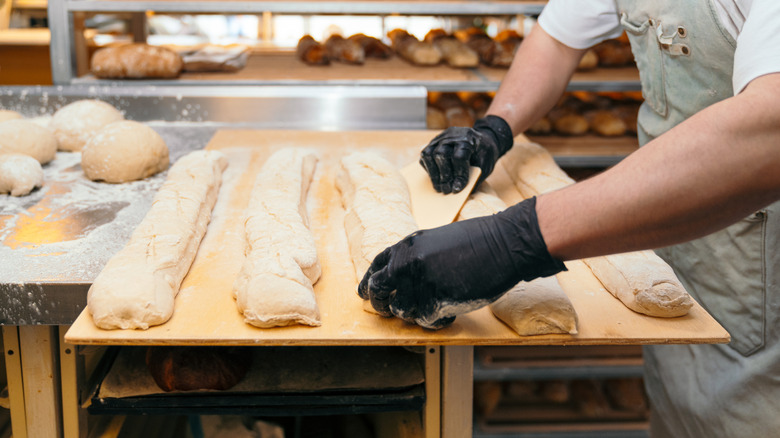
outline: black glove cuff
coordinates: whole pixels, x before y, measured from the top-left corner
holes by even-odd
[[[496,159],[505,154],[513,145],[514,137],[510,126],[503,118],[493,115],[488,115],[486,117],[476,120],[473,126],[474,129],[486,134],[491,135],[496,141],[499,151],[499,153]]]
[[[520,280],[529,281],[535,278],[550,276],[567,270],[563,262],[556,259],[549,253],[545,242],[540,230],[536,210],[536,197],[532,197],[506,209],[495,216],[504,230],[504,236],[507,241],[508,247],[511,252],[513,261]]]

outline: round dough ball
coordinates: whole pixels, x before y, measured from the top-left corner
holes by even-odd
[[[40,164],[44,164],[54,159],[57,151],[57,140],[51,131],[33,122],[23,119],[17,119],[0,122],[0,154],[7,153],[17,153],[31,156],[40,162]]]
[[[13,196],[23,196],[29,194],[34,188],[42,185],[44,175],[40,163],[35,159],[26,155],[14,153],[8,154],[0,154],[0,194],[10,193]]]
[[[96,132],[89,140],[82,151],[82,159],[81,166],[88,178],[95,181],[100,180],[112,183],[126,182],[145,178],[167,169],[169,162],[169,153],[168,148],[163,139],[151,128],[139,122],[125,120],[113,123]]]
[[[19,113],[15,111],[9,110],[4,110],[0,109],[0,122],[8,120],[21,119],[24,117]]]
[[[58,141],[60,150],[79,152],[94,133],[108,124],[125,119],[122,113],[109,104],[98,100],[81,100],[67,105],[59,109],[53,116],[49,126]]]

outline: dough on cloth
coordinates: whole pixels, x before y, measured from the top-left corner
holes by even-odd
[[[127,120],[122,120],[108,125],[97,131],[87,142],[82,151],[81,167],[88,178],[95,181],[103,181],[111,183],[120,183],[142,179],[167,169],[169,162],[169,150],[161,136],[151,128],[141,123]]]
[[[98,130],[111,123],[125,119],[122,113],[106,102],[95,100],[81,100],[66,105],[55,112],[48,127],[53,131],[58,143],[59,150],[75,152],[81,151],[91,136]]]
[[[636,252],[584,259],[583,261],[607,290],[631,310],[647,315],[659,317],[673,317],[685,315],[693,305],[693,300],[684,288],[670,266],[651,251],[640,251]],[[574,182],[557,165],[547,150],[537,144],[526,142],[517,142],[513,147],[500,161],[520,192],[526,198],[562,188]]]
[[[306,200],[318,160],[317,156],[310,150],[294,148],[285,148],[276,152],[268,158],[258,174],[251,193],[245,219],[246,257],[233,287],[238,309],[244,316],[245,322],[263,328],[300,324],[315,326],[322,325],[312,285],[318,280],[321,273],[314,237],[308,227]]]
[[[375,257],[386,248],[398,242],[419,229],[411,213],[411,203],[408,186],[397,168],[376,152],[356,152],[342,158],[336,180],[336,186],[340,192],[342,204],[346,211],[344,221],[351,257],[355,270],[357,281],[361,280]],[[364,310],[375,313],[367,299],[364,303]]]
[[[29,194],[33,189],[42,185],[44,176],[40,163],[32,157],[21,154],[12,153],[10,154],[0,154],[0,194],[8,193],[12,196],[23,196]]]
[[[529,282],[520,282],[504,295],[489,306],[494,315],[519,334],[525,336],[547,334],[576,334],[578,317],[572,303],[559,284],[555,277],[536,278]],[[504,210],[507,206],[484,181],[479,189],[470,196],[461,210],[457,220],[464,220],[494,214]]]
[[[166,180],[156,195],[151,208],[132,234],[126,246],[111,258],[90,287],[87,299],[88,308],[95,324],[102,329],[143,329],[166,322],[173,314],[175,297],[183,279],[192,264],[211,217],[211,211],[216,201],[221,183],[222,173],[227,166],[227,160],[222,153],[214,151],[195,151],[184,156],[171,167]]]
[[[47,129],[31,121],[22,119],[14,119],[0,122],[0,154],[9,153],[17,153],[30,156],[38,160],[40,164],[45,164],[51,161],[56,157],[57,147],[57,141],[54,135]]]

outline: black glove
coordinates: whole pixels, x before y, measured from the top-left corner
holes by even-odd
[[[469,177],[469,165],[478,167],[482,170],[477,186],[491,173],[498,159],[513,146],[513,137],[511,129],[505,120],[497,116],[489,115],[474,122],[473,128],[459,127],[452,127],[445,130],[433,139],[421,152],[420,164],[425,168],[429,175],[436,191],[447,194],[460,192],[467,184]]]
[[[441,328],[452,323],[457,315],[475,310],[493,302],[519,282],[552,275],[566,269],[564,265],[550,255],[539,229],[535,208],[536,198],[531,198],[494,215],[462,221],[437,228],[415,232],[396,244],[386,249],[375,258],[359,285],[358,292],[361,298],[370,300],[375,310],[385,316],[393,315],[427,328]]]

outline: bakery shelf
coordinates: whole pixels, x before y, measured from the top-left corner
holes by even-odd
[[[527,347],[479,347],[475,348],[474,381],[542,380],[557,379],[593,379],[624,377],[639,377],[643,375],[641,346],[616,345],[614,346],[573,346],[562,348],[554,348],[541,346]]]
[[[122,347],[115,349],[115,353],[106,357],[108,363],[89,400],[85,404],[90,414],[204,415],[233,414],[267,416],[316,415],[333,415],[422,410],[425,399],[422,355],[396,347],[306,347],[252,347],[253,364],[246,376],[233,388],[222,391],[209,390],[163,392],[155,383],[145,364],[146,347]]]
[[[421,86],[430,91],[475,91],[482,92],[495,91],[506,73],[506,69],[483,67],[471,69],[457,69],[442,65],[430,67],[414,66],[396,56],[388,60],[368,59],[364,65],[351,65],[336,63],[326,66],[308,66],[298,59],[293,52],[282,50],[263,50],[254,52],[243,69],[232,73],[184,73],[176,80],[101,80],[89,75],[74,79],[72,83],[84,85],[121,84],[128,86],[152,85],[161,86],[186,85],[190,86],[225,85],[265,86],[314,85],[326,86],[345,85],[386,85]],[[635,67],[598,69],[591,71],[576,72],[568,87],[569,91],[634,91],[639,89],[639,76]]]
[[[136,1],[116,0],[64,0],[64,7],[71,11],[114,12],[141,12],[149,10],[170,13],[260,13],[265,12],[299,14],[373,14],[434,15],[494,15],[539,14],[547,1],[530,0],[522,1],[496,0],[488,1],[464,0],[427,0],[423,1],[409,0],[345,0],[341,1],[317,0],[289,0],[284,2],[263,0],[243,0],[219,1],[197,0],[191,1],[169,0]]]

